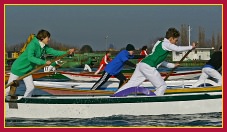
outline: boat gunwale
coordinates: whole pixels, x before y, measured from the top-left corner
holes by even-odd
[[[213,99],[217,99],[222,98],[222,92],[213,92],[207,93],[209,92],[201,93],[193,93],[177,94],[173,94],[161,96],[143,96],[145,95],[140,96],[136,96],[118,97],[112,97],[108,96],[108,97],[103,95],[101,96],[80,97],[71,95],[69,96],[53,96],[55,95],[49,96],[41,96],[25,98],[23,97],[21,98],[16,101],[5,101],[8,103],[12,102],[15,103],[37,104],[106,104],[125,103],[146,103],[165,102],[184,101],[202,100]]]
[[[183,93],[193,93],[197,92],[195,93],[204,92],[217,92],[222,91],[222,87],[220,86],[213,86],[209,87],[204,87],[188,88],[174,88],[166,89],[165,96],[166,94]],[[62,88],[48,87],[40,86],[36,86],[36,88],[43,90],[51,90],[68,91],[75,92],[76,95],[78,95],[78,93],[88,93],[84,95],[90,95],[94,94],[92,95],[103,94],[107,94],[109,95],[114,94],[114,91],[98,90],[91,90],[75,89]],[[153,92],[154,92],[154,90],[150,90]]]

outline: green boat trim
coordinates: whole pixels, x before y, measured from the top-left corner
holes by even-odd
[[[42,104],[105,104],[124,103],[136,103],[155,102],[170,102],[185,101],[200,100],[215,99],[222,98],[222,94],[219,92],[218,92],[214,94],[204,93],[184,94],[167,95],[163,96],[139,96],[119,97],[100,96],[94,97],[87,97],[67,96],[42,96],[27,98],[22,98],[14,102],[15,103],[23,103]]]

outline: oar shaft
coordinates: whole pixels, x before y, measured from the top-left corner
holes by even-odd
[[[165,82],[168,78],[173,72],[177,67],[174,67],[166,76],[164,79]],[[178,63],[179,64],[185,59],[192,50],[189,50],[181,59]]]

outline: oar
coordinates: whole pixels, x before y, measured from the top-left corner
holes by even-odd
[[[168,73],[164,79],[165,82],[168,78],[178,66],[177,66],[173,68],[172,69],[169,73]],[[179,64],[183,61],[192,50],[189,50],[181,59],[178,63]]]
[[[45,65],[39,66],[39,67],[24,75],[15,80],[15,81],[19,81],[32,74],[45,67],[46,65],[47,67],[47,64],[43,64]],[[61,56],[60,56],[50,62],[52,63],[68,55],[69,52],[67,52],[67,53]],[[12,81],[11,83],[7,84],[5,88],[6,88],[14,84],[16,82]]]

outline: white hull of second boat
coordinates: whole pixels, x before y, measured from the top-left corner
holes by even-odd
[[[168,80],[174,80],[185,79],[183,80],[193,79],[200,76],[201,74],[201,70],[197,70],[195,71],[179,71],[168,77]],[[81,75],[77,73],[69,72],[62,72],[61,74],[67,77],[72,80],[81,81],[96,81],[101,77],[97,76],[87,75],[85,77],[82,73]],[[119,81],[118,79],[113,77],[114,78],[109,78],[109,81]],[[164,74],[162,77],[165,78]]]
[[[94,82],[80,82],[82,83],[76,82],[59,82],[41,81],[34,81],[34,85],[36,86],[51,87],[59,88],[76,89],[85,88],[89,89],[96,83]],[[177,81],[166,81],[166,83],[169,88],[176,87],[181,88],[190,87],[198,80],[181,80]],[[114,82],[108,81],[101,87],[106,88],[118,88],[119,84],[118,82]],[[144,87],[152,88],[154,86],[149,82],[144,82],[140,85]],[[216,85],[218,84],[213,81],[208,79],[203,83],[208,84],[210,84],[212,86],[218,86]]]
[[[86,76],[75,75],[71,74],[63,73],[61,74],[67,77],[72,80],[79,81],[99,81],[97,80],[101,77]],[[109,78],[108,81],[114,81],[118,82],[120,81],[116,78]]]

